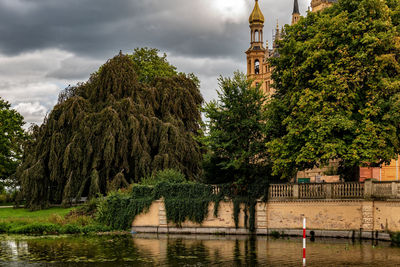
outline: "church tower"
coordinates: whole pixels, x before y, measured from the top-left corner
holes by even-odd
[[[247,74],[248,78],[253,80],[253,86],[260,85],[261,90],[265,93],[269,94],[270,80],[270,70],[266,61],[266,59],[269,55],[268,43],[266,43],[266,48],[264,48],[263,39],[264,22],[265,20],[264,16],[261,11],[257,0],[255,0],[255,5],[253,10],[249,18],[250,30],[250,48],[246,51],[247,59]]]
[[[292,22],[291,24],[293,25],[297,23],[300,19],[300,14],[299,9],[298,0],[294,0],[294,6],[292,16]]]

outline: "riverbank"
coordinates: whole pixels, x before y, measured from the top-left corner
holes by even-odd
[[[0,233],[5,234],[41,235],[75,234],[84,234],[106,232],[110,232],[112,228],[97,223],[92,216],[73,212],[78,208],[53,208],[37,211],[30,211],[25,209],[3,208],[0,211]]]

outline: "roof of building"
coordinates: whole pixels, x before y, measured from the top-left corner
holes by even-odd
[[[293,13],[291,14],[300,14],[299,9],[298,0],[294,0],[294,4]],[[332,1],[334,0],[330,0]]]
[[[255,5],[253,10],[249,18],[249,22],[250,24],[252,23],[259,22],[264,23],[265,19],[263,13],[262,13],[260,8],[258,4],[258,0],[255,0]]]

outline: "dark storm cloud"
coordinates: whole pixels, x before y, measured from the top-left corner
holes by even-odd
[[[58,92],[69,84],[74,84],[87,80],[90,74],[97,70],[101,64],[121,50],[125,53],[132,53],[134,48],[147,46],[156,48],[168,54],[168,60],[178,67],[179,71],[195,73],[201,79],[201,92],[207,101],[215,98],[219,75],[230,76],[236,70],[245,71],[246,65],[245,52],[249,46],[249,32],[248,17],[254,5],[254,0],[0,0],[0,97],[5,98],[24,116],[27,122],[41,123],[43,116],[56,104]],[[265,38],[272,42],[272,32],[276,26],[276,20],[279,19],[281,25],[290,22],[293,5],[293,0],[259,0],[260,5],[266,19],[264,33]],[[310,0],[299,0],[300,8],[303,15]]]
[[[201,57],[208,56],[241,56],[248,44],[248,29],[247,18],[240,23],[219,20],[218,16],[211,17],[209,7],[211,1],[163,0],[9,0],[0,0],[0,51],[6,54],[17,54],[22,52],[50,48],[57,48],[81,55],[96,57],[101,55],[109,57],[117,53],[119,49],[130,50],[139,46],[149,46],[156,47],[169,52]],[[261,2],[262,7],[266,6],[266,32],[268,37],[269,28],[273,27],[275,19],[283,16],[290,18],[291,4],[292,0],[276,2],[272,7],[267,1]],[[247,5],[250,9],[254,1],[249,0]],[[274,18],[270,17],[269,11],[274,12]],[[281,8],[288,5],[290,8]]]

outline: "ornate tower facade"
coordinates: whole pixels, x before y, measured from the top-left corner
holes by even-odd
[[[249,18],[250,30],[250,48],[246,51],[247,59],[247,74],[248,78],[253,80],[253,86],[259,85],[263,92],[268,95],[272,93],[271,90],[271,71],[268,65],[266,60],[269,56],[270,52],[268,46],[268,42],[266,42],[266,47],[264,47],[263,38],[264,23],[265,19],[261,11],[257,0],[255,0],[255,5],[253,10]]]
[[[312,0],[311,3],[312,11],[314,12],[322,10],[328,7],[337,2],[337,0]]]

